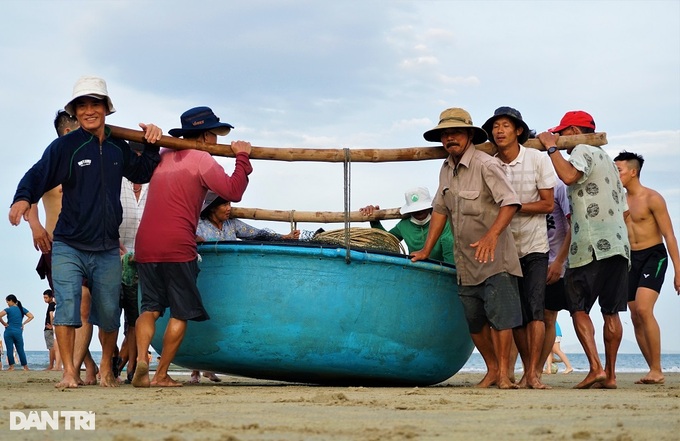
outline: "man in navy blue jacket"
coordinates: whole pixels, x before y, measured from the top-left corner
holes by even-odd
[[[112,369],[112,359],[120,324],[119,296],[121,269],[119,250],[119,228],[122,218],[120,198],[121,181],[123,176],[137,183],[147,183],[160,159],[159,148],[146,144],[140,153],[133,150],[126,141],[110,137],[110,130],[105,125],[105,117],[115,112],[104,79],[89,76],[80,78],[74,86],[72,98],[65,106],[66,111],[77,118],[81,128],[53,141],[47,148],[42,157],[20,180],[9,215],[11,225],[18,225],[23,217],[26,221],[30,205],[37,202],[45,192],[61,183],[63,189],[62,209],[53,234],[52,262],[54,291],[57,302],[54,322],[55,332],[64,364],[63,379],[56,387],[78,387],[80,380],[77,366],[73,362],[75,329],[81,326],[80,307],[82,281],[86,279],[92,295],[90,322],[98,326],[102,352],[100,371],[102,386],[117,386]],[[153,144],[163,136],[161,129],[151,124],[140,124],[147,142]]]

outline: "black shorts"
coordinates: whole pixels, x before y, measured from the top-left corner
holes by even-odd
[[[518,279],[519,289],[522,310],[523,326],[532,321],[542,321],[544,317],[545,303],[545,294],[548,265],[548,252],[544,253],[531,253],[519,259],[523,276]]]
[[[631,251],[631,268],[629,273],[628,286],[628,302],[635,300],[637,288],[641,287],[650,289],[660,294],[668,264],[668,255],[664,244],[661,243],[646,249],[635,251]]]
[[[50,289],[54,289],[52,281],[52,267],[51,256],[52,256],[51,251],[45,254],[42,254],[36,267],[36,271],[41,279],[47,279]]]
[[[521,308],[517,283],[517,277],[505,272],[488,277],[483,283],[473,286],[458,286],[459,298],[462,304],[470,333],[475,334],[480,333],[484,327],[492,326],[495,330],[501,330],[510,329],[521,326]]]
[[[169,307],[171,317],[181,320],[203,321],[208,320],[209,316],[203,305],[200,293],[196,285],[196,281],[200,271],[196,260],[188,262],[137,263],[141,293],[141,313],[148,311],[164,313],[165,309]]]
[[[570,314],[580,311],[589,313],[596,300],[598,299],[602,314],[613,314],[627,310],[628,260],[619,254],[602,260],[594,260],[583,267],[571,268],[567,269],[564,277],[567,296],[567,303]]]
[[[130,326],[135,326],[136,321],[139,316],[139,308],[138,287],[137,283],[131,286],[121,284],[120,306],[124,313],[125,323],[126,328]]]
[[[552,311],[568,310],[566,293],[564,279],[562,278],[552,284],[546,285],[545,292],[545,309]]]

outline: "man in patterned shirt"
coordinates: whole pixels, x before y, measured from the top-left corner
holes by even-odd
[[[556,143],[559,136],[593,133],[596,127],[592,116],[582,111],[570,111],[565,114],[558,126],[538,135],[538,138],[546,149],[559,178],[567,185],[572,214],[571,240],[565,281],[568,305],[576,332],[587,356],[590,367],[589,374],[574,388],[589,388],[594,385],[607,388],[616,388],[615,363],[623,332],[619,312],[627,310],[627,286],[630,251],[627,229],[624,220],[624,212],[628,209],[626,199],[616,166],[606,152],[599,147],[581,144],[567,150],[570,156],[567,161],[557,149]],[[589,313],[597,298],[604,320],[605,364],[604,370],[599,358],[594,336],[594,327]]]

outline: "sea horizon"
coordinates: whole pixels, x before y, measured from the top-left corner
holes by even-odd
[[[616,371],[623,373],[648,372],[648,367],[643,356],[639,353],[618,353]],[[49,360],[47,350],[40,351],[26,351],[28,367],[34,370],[41,370],[47,368]],[[473,352],[467,362],[459,371],[468,373],[485,372],[486,368],[480,353]],[[664,372],[680,372],[680,353],[663,353],[661,356],[662,368]],[[575,372],[588,372],[588,362],[584,353],[570,353],[566,352]],[[171,365],[171,371],[179,373],[188,373],[192,369]],[[91,351],[93,358],[99,364],[101,357],[101,351]],[[153,352],[150,368],[155,370],[157,353]],[[558,373],[564,371],[564,365],[557,363]],[[516,370],[521,370],[521,363],[518,359]],[[4,367],[6,370],[6,354],[3,354]],[[600,358],[604,363],[604,354],[600,354]]]

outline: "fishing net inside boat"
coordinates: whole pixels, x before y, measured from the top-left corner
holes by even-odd
[[[370,228],[359,228],[353,227],[349,229],[349,243],[350,247],[383,251],[405,254],[405,250],[399,240],[395,236],[390,233],[380,229]],[[317,231],[309,241],[314,243],[330,244],[345,247],[345,229],[339,229],[328,231]]]

